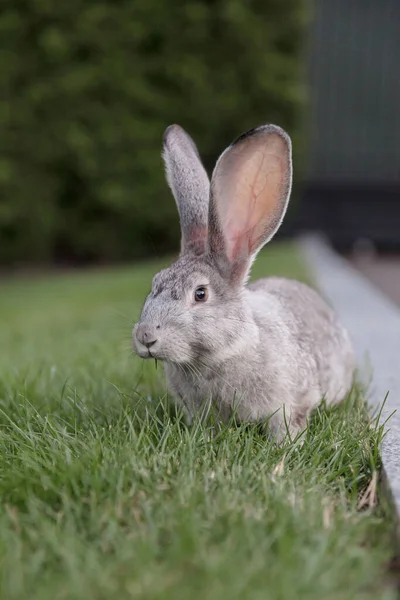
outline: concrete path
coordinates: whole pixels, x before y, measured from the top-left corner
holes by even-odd
[[[400,310],[390,299],[347,261],[336,254],[330,248],[321,238],[309,236],[299,241],[303,253],[313,272],[320,290],[335,309],[352,337],[361,370],[361,375],[369,381],[372,373],[372,383],[370,389],[370,399],[376,406],[380,406],[389,392],[382,418],[388,417],[393,411],[397,411],[390,419],[387,432],[383,442],[382,453],[383,466],[398,515],[400,514]]]
[[[400,261],[399,257],[361,256],[350,259],[354,266],[396,303],[400,306]]]

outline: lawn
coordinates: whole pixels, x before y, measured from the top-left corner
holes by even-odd
[[[382,429],[368,420],[360,389],[338,409],[317,411],[301,446],[298,442],[278,448],[266,440],[257,427],[223,427],[214,438],[197,422],[188,430],[168,406],[162,367],[135,357],[131,351],[131,328],[159,262],[127,268],[0,280],[0,496],[0,599],[58,600],[143,599],[200,600],[385,599],[396,598],[385,571],[391,553],[389,517],[383,506],[376,507],[376,482]],[[257,260],[255,274],[280,274],[308,278],[293,246],[275,244]]]

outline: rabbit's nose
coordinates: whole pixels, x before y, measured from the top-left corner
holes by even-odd
[[[145,324],[140,324],[137,328],[136,332],[136,336],[139,342],[143,345],[149,348],[154,345],[157,340],[157,336],[155,330],[155,328],[149,325]]]

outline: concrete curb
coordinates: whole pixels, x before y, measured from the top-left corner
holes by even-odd
[[[334,308],[347,328],[353,341],[359,364],[361,377],[371,383],[369,401],[377,407],[381,407],[386,395],[387,399],[382,415],[382,421],[394,412],[389,421],[382,448],[382,461],[387,481],[398,516],[400,515],[400,409],[400,353],[400,310],[396,305],[345,260],[334,252],[322,238],[317,236],[305,236],[299,240],[300,249],[310,267],[320,291]]]

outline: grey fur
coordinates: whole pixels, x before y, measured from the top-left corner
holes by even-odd
[[[181,250],[182,254],[190,251],[196,254],[200,254],[204,251],[207,238],[208,220],[209,190],[210,185],[208,176],[202,164],[195,144],[188,134],[178,125],[170,125],[164,133],[162,155],[164,160],[167,180],[176,202],[179,211],[182,235],[181,244]]]
[[[289,136],[276,126],[263,126],[241,137],[223,154],[214,171],[211,187],[210,225],[214,238],[201,255],[196,255],[191,247],[184,244],[182,255],[177,261],[154,277],[151,291],[145,302],[139,322],[133,329],[133,344],[137,354],[143,358],[154,357],[164,361],[168,383],[173,392],[186,408],[189,418],[201,410],[204,402],[212,402],[219,410],[221,420],[227,420],[234,410],[239,420],[260,422],[271,416],[270,424],[278,438],[282,438],[288,425],[292,436],[305,427],[307,416],[324,396],[330,404],[342,400],[351,387],[355,363],[351,341],[331,309],[314,290],[299,282],[273,277],[246,285],[247,272],[259,248],[274,235],[282,220],[290,194],[291,172],[291,152]],[[256,136],[256,145],[268,145],[271,134],[280,136],[287,146],[283,154],[285,167],[278,206],[280,211],[266,220],[262,240],[250,256],[238,255],[246,268],[240,271],[241,275],[232,279],[232,264],[225,255],[226,243],[215,206],[215,179],[218,175],[218,166],[233,148],[237,151],[241,143],[250,136]],[[194,292],[199,285],[208,288],[209,296],[206,302],[195,303]],[[180,182],[179,189],[188,191],[188,206],[192,206],[194,184]],[[157,339],[148,348],[144,343],[144,331]],[[183,208],[185,200],[182,194],[179,201]],[[194,214],[189,207],[190,223]],[[201,223],[205,215],[202,211],[199,217]]]

